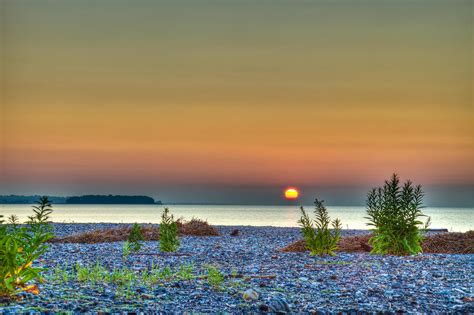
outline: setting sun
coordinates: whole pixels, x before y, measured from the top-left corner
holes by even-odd
[[[294,188],[289,188],[285,190],[285,198],[290,200],[297,199],[299,195],[299,192]]]

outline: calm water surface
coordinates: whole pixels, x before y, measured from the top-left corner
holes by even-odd
[[[212,225],[242,225],[265,226],[297,226],[297,221],[299,217],[299,208],[294,206],[249,206],[227,205],[169,205],[171,212],[177,217],[182,217],[186,219],[197,218],[205,219]],[[82,223],[101,222],[124,223],[159,223],[161,212],[165,206],[159,205],[71,205],[59,204],[54,206],[54,212],[51,220],[55,222]],[[453,231],[466,231],[474,229],[474,208],[425,208],[424,213],[432,217],[432,228],[446,228]],[[365,217],[365,207],[345,207],[327,206],[331,218],[341,218],[344,228],[357,229],[367,229]],[[15,213],[23,222],[31,212],[31,205],[9,205],[1,204],[0,209],[0,214],[7,216]],[[307,205],[306,210],[312,212],[312,205]]]

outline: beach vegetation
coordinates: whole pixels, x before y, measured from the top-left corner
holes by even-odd
[[[125,241],[122,246],[122,258],[125,259],[130,255],[132,251],[131,247],[131,243],[129,241]]]
[[[135,270],[125,267],[110,269],[98,262],[90,265],[78,263],[70,269],[67,264],[63,265],[58,265],[48,274],[48,280],[57,283],[79,282],[92,285],[100,285],[104,284],[117,286],[118,290],[121,288],[128,288],[145,285],[151,287],[155,285],[177,281],[185,281],[197,278],[208,278],[207,273],[200,276],[196,275],[193,263],[184,263],[175,268],[171,268],[170,266],[160,267],[154,264],[150,268],[146,268],[139,270]],[[216,273],[211,270],[211,282],[216,283]]]
[[[189,264],[181,264],[176,273],[176,277],[180,280],[190,280],[194,278],[194,265],[191,263],[187,263]]]
[[[160,250],[163,252],[175,252],[179,247],[180,243],[178,237],[178,228],[177,223],[174,219],[173,215],[170,213],[168,208],[165,208],[162,215],[162,220],[160,224],[159,234],[160,238]]]
[[[327,210],[323,204],[324,201],[316,198],[314,203],[315,207],[314,213],[316,217],[312,220],[306,212],[303,207],[300,207],[301,212],[301,216],[298,222],[301,227],[301,232],[306,242],[307,249],[310,250],[311,255],[334,255],[334,251],[337,250],[337,245],[340,239],[342,226],[340,220],[338,219],[331,221]],[[331,225],[332,231],[330,228]]]
[[[53,270],[52,276],[50,277],[53,281],[57,282],[61,282],[66,283],[71,280],[71,274],[69,271],[68,266],[66,263],[64,266],[56,265]]]
[[[373,236],[369,239],[369,243],[372,247],[371,253],[376,254],[385,254],[402,255],[417,254],[422,252],[422,244],[424,233],[430,223],[430,219],[428,216],[426,221],[422,223],[421,218],[426,216],[421,212],[424,193],[420,185],[414,186],[411,181],[407,181],[402,185],[400,185],[400,180],[397,174],[393,174],[389,180],[386,180],[383,187],[374,188],[368,193],[367,200],[367,218],[372,229]]]
[[[208,284],[215,288],[215,289],[220,287],[223,283],[225,278],[224,275],[219,269],[212,265],[207,265],[206,268],[207,280]]]
[[[127,240],[129,244],[130,250],[134,252],[138,252],[142,248],[144,239],[141,227],[139,224],[135,223],[132,227],[129,235]]]
[[[54,237],[51,226],[47,223],[53,210],[50,202],[47,197],[41,197],[35,206],[33,206],[33,213],[25,224],[19,224],[18,219],[14,215],[9,218],[9,224],[5,224],[3,217],[0,218],[0,297],[11,298],[21,291],[26,291],[36,294],[40,292],[36,283],[44,280],[42,276],[43,268],[34,266],[35,261],[48,249],[47,241]]]
[[[126,267],[122,268],[117,268],[113,269],[109,276],[106,276],[104,279],[106,283],[113,283],[120,286],[124,286],[129,287],[135,282],[139,279],[139,276],[132,270]],[[107,273],[107,270],[103,271]]]
[[[124,285],[126,286],[131,284],[135,280],[136,276],[134,272],[126,267],[122,268],[116,268],[110,271],[105,267],[98,262],[93,265],[86,265],[76,264],[75,269],[75,277],[76,281],[94,284],[107,283],[113,283],[120,286]]]

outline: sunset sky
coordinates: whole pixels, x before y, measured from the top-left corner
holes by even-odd
[[[162,200],[180,202],[278,203],[285,186],[300,187],[303,202],[318,196],[331,204],[363,201],[367,187],[378,184],[395,172],[426,187],[430,204],[474,205],[473,10],[473,1],[380,1],[289,1],[171,0],[167,1],[5,0],[1,9],[1,155],[0,194],[22,194],[39,193],[61,195],[98,193],[147,194]]]

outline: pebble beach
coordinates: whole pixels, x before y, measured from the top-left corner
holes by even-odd
[[[474,313],[474,254],[423,254],[406,257],[372,255],[365,253],[338,253],[334,256],[311,256],[307,253],[284,253],[279,250],[302,237],[298,228],[234,226],[216,226],[222,236],[203,237],[187,236],[180,238],[181,246],[176,254],[164,254],[159,252],[158,242],[147,241],[139,253],[122,257],[123,242],[88,244],[75,244],[53,243],[39,261],[39,266],[46,267],[45,282],[39,285],[40,294],[20,293],[20,300],[0,303],[0,313],[9,314],[30,312],[107,313],[150,312],[181,313],[308,313],[319,314],[340,312],[350,314],[371,312],[408,313]],[[125,290],[112,283],[78,281],[74,276],[74,265],[89,266],[99,264],[108,270],[127,268],[137,273],[154,268],[168,268],[175,271],[182,266],[192,266],[193,276],[188,279],[171,278],[149,286],[136,280]],[[65,236],[93,230],[116,227],[120,224],[103,223],[87,224],[53,224],[56,236]],[[204,275],[208,266],[213,266],[222,274],[223,280],[218,286],[210,284]],[[344,236],[368,233],[363,230],[343,230]],[[66,279],[58,280],[57,269],[70,274]],[[239,236],[229,236],[235,228],[239,231]]]

